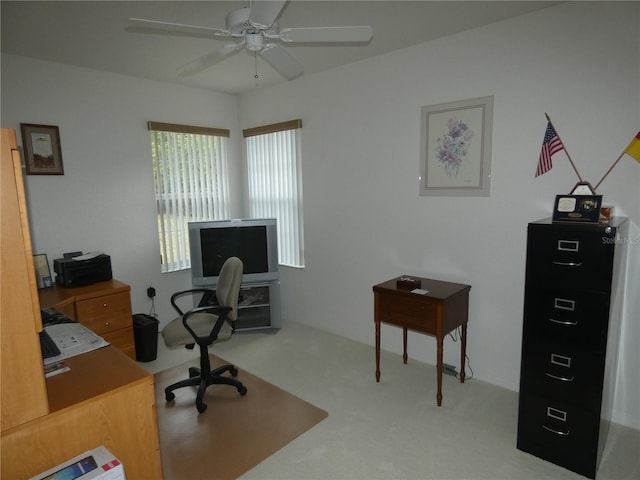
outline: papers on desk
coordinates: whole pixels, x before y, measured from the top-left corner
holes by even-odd
[[[62,362],[60,361],[109,345],[105,340],[81,324],[76,322],[72,323],[65,323],[50,325],[44,327],[46,331],[62,353],[58,356],[47,358],[44,362],[45,365]]]
[[[418,289],[415,289],[411,290],[411,294],[412,293],[418,294],[425,295],[430,292],[427,290],[416,288]]]
[[[63,360],[58,362],[45,364],[44,369],[45,373],[45,377],[48,378],[70,370],[70,368],[67,363],[67,362]]]

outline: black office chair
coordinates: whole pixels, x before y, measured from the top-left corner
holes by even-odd
[[[203,413],[208,407],[203,401],[207,387],[214,384],[223,384],[235,386],[241,395],[245,395],[247,390],[243,383],[235,379],[221,375],[227,372],[233,377],[237,376],[239,370],[233,365],[224,365],[211,371],[208,347],[214,343],[230,339],[235,329],[238,300],[243,270],[242,260],[234,256],[226,260],[221,269],[216,289],[198,288],[181,291],[172,295],[171,304],[180,316],[168,323],[161,332],[167,346],[172,347],[182,345],[192,349],[196,343],[200,349],[200,368],[189,367],[189,378],[173,384],[164,389],[167,403],[175,399],[174,389],[189,386],[199,386],[196,398],[196,405],[198,412]],[[217,299],[217,305],[197,307],[184,313],[177,303],[178,298],[187,296],[202,295]]]

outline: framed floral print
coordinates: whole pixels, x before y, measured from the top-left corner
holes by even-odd
[[[421,116],[420,196],[490,196],[492,123],[493,117],[493,95],[479,98],[421,107]]]

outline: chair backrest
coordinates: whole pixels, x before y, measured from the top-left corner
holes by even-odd
[[[232,321],[237,320],[237,307],[243,271],[243,262],[237,257],[231,257],[226,260],[221,269],[216,287],[216,296],[219,304],[225,306],[231,307],[232,309],[227,318]]]

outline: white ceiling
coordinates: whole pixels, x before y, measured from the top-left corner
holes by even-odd
[[[1,52],[149,79],[237,94],[256,88],[287,81],[264,61],[243,50],[208,69],[192,76],[178,76],[176,69],[188,62],[214,50],[225,42],[217,39],[195,38],[177,34],[169,35],[146,34],[127,31],[128,18],[134,17],[200,26],[224,28],[226,13],[247,6],[247,1],[44,1],[38,2],[1,0]],[[374,34],[372,41],[366,45],[286,46],[287,50],[303,65],[306,75],[524,14],[559,2],[523,1],[320,1],[290,0],[279,17],[279,28],[311,26],[372,25]]]

